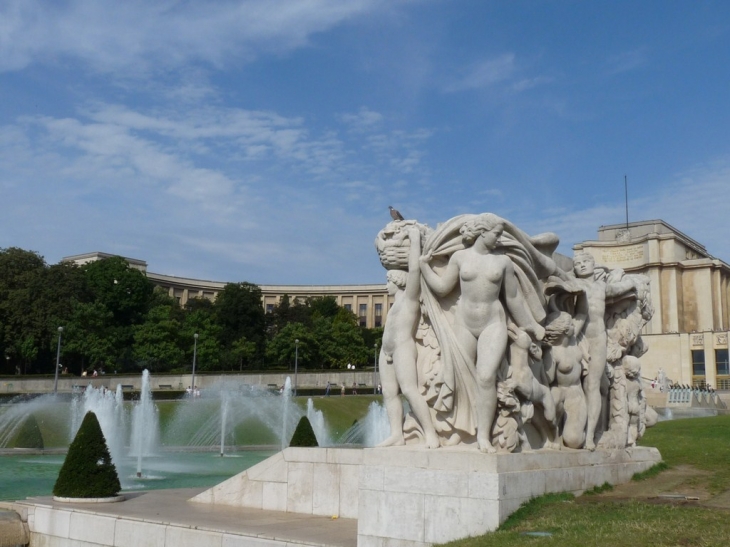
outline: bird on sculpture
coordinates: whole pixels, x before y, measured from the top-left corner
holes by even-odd
[[[394,221],[400,221],[404,220],[404,218],[399,211],[395,209],[391,206],[389,206],[390,215]]]

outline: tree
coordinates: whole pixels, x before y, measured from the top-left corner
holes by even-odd
[[[327,368],[345,368],[349,363],[360,364],[368,363],[370,352],[364,343],[360,328],[346,321],[329,321],[323,320],[315,331],[320,344],[320,359]]]
[[[226,346],[243,336],[253,341],[258,341],[262,339],[265,325],[264,316],[264,311],[262,307],[262,292],[258,286],[250,283],[228,283],[218,295],[215,302],[215,309],[219,325],[222,327],[221,340]]]
[[[106,364],[113,360],[117,354],[115,349],[120,345],[118,332],[113,323],[113,314],[102,302],[83,303],[77,301],[73,303],[71,316],[64,327],[62,351],[65,359],[66,356],[74,358],[79,361],[79,374],[88,367]]]
[[[243,365],[244,361],[250,363],[252,359],[255,355],[257,350],[256,345],[254,342],[247,340],[245,336],[244,336],[233,342],[229,351],[232,357],[237,360],[239,367],[239,371],[243,371]]]
[[[53,494],[58,497],[81,498],[102,498],[116,496],[122,488],[105,439],[97,418],[93,412],[88,412],[68,450],[65,460],[53,489]]]
[[[336,298],[332,296],[326,296],[324,297],[312,297],[307,300],[306,304],[309,308],[310,312],[310,316],[312,320],[319,318],[333,319],[344,309],[338,306]]]
[[[115,323],[119,326],[129,326],[140,322],[147,311],[153,295],[153,285],[142,272],[130,266],[124,258],[116,256],[92,262],[83,266],[89,288],[95,301],[102,303],[113,315]]]
[[[288,368],[293,368],[297,349],[296,340],[299,339],[298,350],[298,365],[304,367],[311,366],[315,361],[315,359],[318,354],[318,344],[311,330],[301,323],[290,323],[281,330],[267,346],[267,362],[280,366],[285,366]]]
[[[136,361],[140,361],[141,368],[147,368],[152,372],[163,372],[183,363],[185,358],[185,352],[180,346],[180,334],[182,325],[178,317],[180,311],[178,307],[173,304],[162,304],[154,307],[146,314],[144,322],[134,327],[134,336],[133,355]]]
[[[288,323],[300,323],[306,325],[311,325],[311,316],[310,309],[306,304],[301,302],[297,299],[292,306],[289,295],[284,294],[279,302],[274,308],[272,312],[266,315],[267,324],[266,330],[269,340],[273,339]]]
[[[216,322],[220,328],[220,343],[222,348],[227,351],[232,350],[234,343],[243,337],[254,344],[259,355],[263,353],[265,344],[266,321],[262,303],[262,294],[259,286],[249,283],[228,283],[217,296],[214,306]]]
[[[0,342],[6,355],[11,357],[9,365],[23,361],[27,364],[29,356],[34,360],[43,346],[42,341],[45,334],[43,316],[38,317],[42,308],[32,306],[37,288],[43,286],[41,281],[46,265],[44,259],[36,253],[12,247],[0,250],[0,324],[4,328],[0,335]]]
[[[186,313],[181,335],[182,344],[185,349],[186,362],[191,364],[195,347],[194,334],[198,333],[197,348],[196,370],[206,371],[219,370],[220,360],[222,351],[220,341],[221,327],[215,323],[214,316],[202,310]]]

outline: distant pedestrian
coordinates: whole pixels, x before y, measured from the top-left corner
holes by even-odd
[[[328,397],[330,396],[331,384],[328,380],[326,387],[325,394],[326,397]]]
[[[352,393],[353,395],[357,395],[357,383],[355,382],[353,382],[352,389]]]
[[[344,381],[341,386],[341,397],[345,397],[346,387],[344,383]]]

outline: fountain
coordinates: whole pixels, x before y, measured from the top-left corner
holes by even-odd
[[[141,391],[139,400],[133,409],[132,418],[131,449],[130,453],[136,456],[137,465],[136,474],[138,478],[142,478],[142,463],[143,457],[156,455],[159,447],[159,423],[157,407],[153,403],[150,385],[149,373],[146,369],[143,373]],[[120,386],[117,392],[121,392]]]
[[[358,421],[343,434],[336,443],[338,445],[351,445],[367,447],[374,447],[388,437],[390,433],[390,428],[386,410],[384,406],[376,401],[372,401],[369,406],[367,414],[363,419]],[[406,407],[403,414],[407,414],[407,402]]]
[[[0,499],[16,499],[30,495],[41,495],[49,493],[64,457],[63,453],[75,435],[86,412],[94,411],[99,419],[124,489],[170,488],[212,485],[234,475],[286,446],[300,418],[305,414],[309,419],[320,446],[334,446],[340,434],[332,435],[322,412],[311,398],[306,400],[306,408],[291,395],[291,382],[287,382],[281,392],[273,392],[265,387],[228,381],[204,390],[196,397],[152,402],[150,374],[144,372],[139,401],[124,401],[121,385],[114,390],[89,386],[69,399],[67,394],[16,398],[0,406],[0,487]],[[30,414],[38,421],[45,447],[43,452],[13,449],[16,433]],[[373,434],[362,436],[364,424],[371,424],[375,415],[385,416],[382,408],[376,405],[359,422],[349,444],[374,446]],[[346,427],[340,417],[339,432]],[[325,402],[329,405],[335,400],[329,399]]]
[[[216,384],[202,391],[200,397],[186,398],[178,404],[163,434],[162,443],[167,447],[184,445],[188,447],[202,449],[215,446],[220,457],[227,455],[227,449],[237,451],[236,439],[243,440],[245,445],[260,445],[286,447],[299,420],[305,413],[293,399],[290,379],[288,377],[281,392],[274,393],[256,386],[228,381]],[[306,414],[311,422],[320,446],[328,446],[332,444],[322,412],[315,409],[311,398],[307,404]]]

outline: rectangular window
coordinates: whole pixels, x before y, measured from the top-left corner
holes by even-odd
[[[360,304],[359,307],[359,315],[362,316],[366,316],[367,314],[367,304]]]
[[[728,349],[716,349],[715,352],[716,365],[717,375],[730,375],[730,364],[729,360]]]
[[[360,304],[359,307],[359,324],[362,328],[367,326],[367,304]]]
[[[266,313],[273,313],[274,308],[274,304],[266,304]]]
[[[705,376],[705,359],[704,350],[691,350],[692,358],[692,367],[694,376]]]
[[[352,305],[350,304],[345,304],[344,307],[346,310],[352,312]]]
[[[382,317],[383,307],[381,303],[376,303],[374,306],[374,310],[375,316],[374,325],[376,328],[382,326]]]

